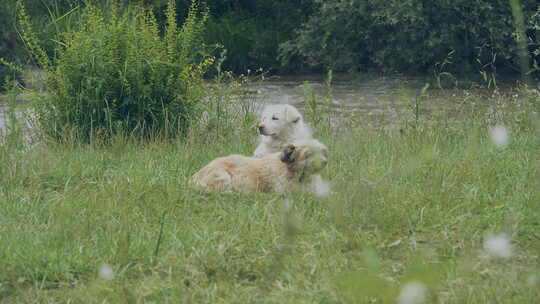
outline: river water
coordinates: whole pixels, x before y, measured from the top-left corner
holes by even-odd
[[[315,101],[320,105],[329,105],[329,109],[337,117],[348,117],[353,116],[372,120],[384,124],[391,123],[404,115],[414,115],[416,102],[420,102],[419,113],[425,118],[435,111],[445,112],[449,115],[459,115],[459,110],[470,95],[474,94],[487,95],[494,91],[485,88],[465,89],[430,89],[427,94],[421,95],[422,89],[427,83],[426,78],[419,78],[399,76],[366,75],[353,76],[349,75],[337,75],[332,79],[330,87],[326,82],[326,75],[280,76],[274,76],[259,80],[249,80],[244,88],[249,100],[255,104],[255,111],[260,111],[266,104],[290,104],[294,105],[302,110],[306,110],[306,101]],[[6,104],[0,97],[0,132],[4,132],[6,128]],[[504,90],[510,90],[508,84]]]
[[[307,76],[296,76],[274,77],[259,82],[255,81],[248,83],[247,88],[259,111],[265,104],[292,104],[301,109],[306,110],[306,101],[316,100],[317,104],[330,105],[331,112],[339,119],[354,117],[371,120],[377,124],[390,124],[407,115],[414,117],[416,113],[424,119],[429,119],[435,112],[454,117],[459,114],[467,100],[472,96],[488,96],[494,91],[477,85],[473,86],[469,85],[467,89],[446,89],[434,88],[432,83],[429,90],[422,94],[422,90],[430,80],[424,77],[386,76],[360,75],[355,77],[348,75],[333,77],[330,87],[326,82],[325,75],[311,75]],[[498,92],[511,90],[511,86],[507,84]]]
[[[253,82],[247,86],[251,89],[256,90],[259,102],[273,104],[278,104],[287,103],[301,106],[306,98],[310,98],[314,91],[320,98],[331,97],[332,104],[336,109],[343,108],[347,110],[369,111],[375,109],[380,109],[386,102],[391,102],[396,93],[403,89],[411,89],[419,83],[417,79],[401,77],[386,77],[382,76],[369,78],[363,77],[359,78],[355,78],[344,76],[333,78],[329,86],[324,75],[312,75],[308,76],[295,76],[273,77],[260,82]]]

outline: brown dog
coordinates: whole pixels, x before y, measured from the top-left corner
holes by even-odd
[[[322,170],[327,165],[327,148],[317,140],[309,140],[287,145],[282,152],[274,153],[261,158],[249,157],[238,155],[232,155],[215,159],[192,176],[192,180],[197,186],[215,191],[268,192],[274,191],[279,192],[283,191],[292,183],[301,183],[309,179],[314,174]]]

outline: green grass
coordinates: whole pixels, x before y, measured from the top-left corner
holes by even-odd
[[[490,123],[477,113],[454,123],[424,123],[395,132],[369,128],[357,121],[341,131],[321,131],[316,135],[331,148],[331,162],[322,177],[331,183],[333,194],[324,198],[296,189],[283,196],[272,194],[226,194],[204,193],[187,186],[188,177],[214,157],[233,153],[251,154],[255,147],[255,134],[248,129],[220,137],[193,136],[185,140],[142,142],[118,136],[111,145],[48,144],[26,150],[8,141],[0,147],[0,303],[395,303],[401,289],[407,282],[420,281],[428,288],[427,303],[531,303],[540,298],[540,228],[538,161],[539,135],[530,118],[506,108],[507,114],[502,122],[511,130],[511,143],[503,150],[490,142],[487,129]],[[510,259],[488,259],[483,252],[483,237],[490,232],[505,232],[511,237],[515,252]],[[99,276],[99,270],[106,263],[115,271],[112,281]],[[285,199],[293,205],[290,209],[284,208]]]

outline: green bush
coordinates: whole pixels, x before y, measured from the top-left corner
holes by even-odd
[[[36,60],[45,71],[45,81],[48,89],[46,95],[37,101],[37,115],[39,124],[44,133],[58,139],[74,134],[85,141],[91,141],[93,136],[108,137],[120,133],[141,136],[156,135],[168,137],[183,133],[197,115],[198,105],[203,99],[202,81],[204,73],[212,62],[201,39],[208,13],[199,14],[195,0],[183,25],[177,27],[175,1],[169,1],[166,13],[167,26],[162,36],[152,11],[141,7],[133,7],[120,13],[117,5],[113,3],[107,11],[91,5],[85,7],[79,25],[64,34],[55,51],[56,56],[51,60],[39,45],[29,26],[29,20],[21,4],[18,18],[24,30],[23,38]]]
[[[14,16],[15,6],[11,1],[4,0],[0,0],[0,18],[2,26],[0,29],[0,57],[11,62],[19,61],[16,54],[22,50],[17,43],[17,38],[14,29],[15,20]],[[12,78],[17,75],[17,72],[0,63],[0,84],[4,84],[5,80]],[[0,92],[4,89],[0,86]]]

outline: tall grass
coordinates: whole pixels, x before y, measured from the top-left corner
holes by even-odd
[[[427,123],[421,115],[414,128],[402,121],[403,132],[392,133],[391,128],[372,129],[361,121],[348,122],[348,128],[340,134],[320,132],[331,153],[331,162],[322,177],[331,183],[332,194],[321,197],[296,189],[284,196],[269,194],[204,193],[189,187],[187,181],[196,170],[215,157],[232,153],[251,154],[256,144],[254,131],[246,127],[208,139],[195,132],[185,140],[142,142],[133,137],[115,136],[109,145],[81,145],[78,141],[37,146],[30,150],[16,150],[10,145],[0,146],[0,270],[0,298],[3,303],[100,303],[187,302],[210,303],[222,302],[313,303],[394,303],[417,293],[429,303],[531,303],[540,297],[540,268],[537,262],[540,214],[538,206],[538,95],[522,92],[511,95],[498,95],[489,99],[491,111],[475,109],[448,123]],[[484,242],[489,233],[505,235],[513,244],[510,258],[488,257]],[[498,146],[491,141],[489,129],[495,125],[504,126],[511,137],[506,146]],[[486,96],[472,96],[478,102]]]

